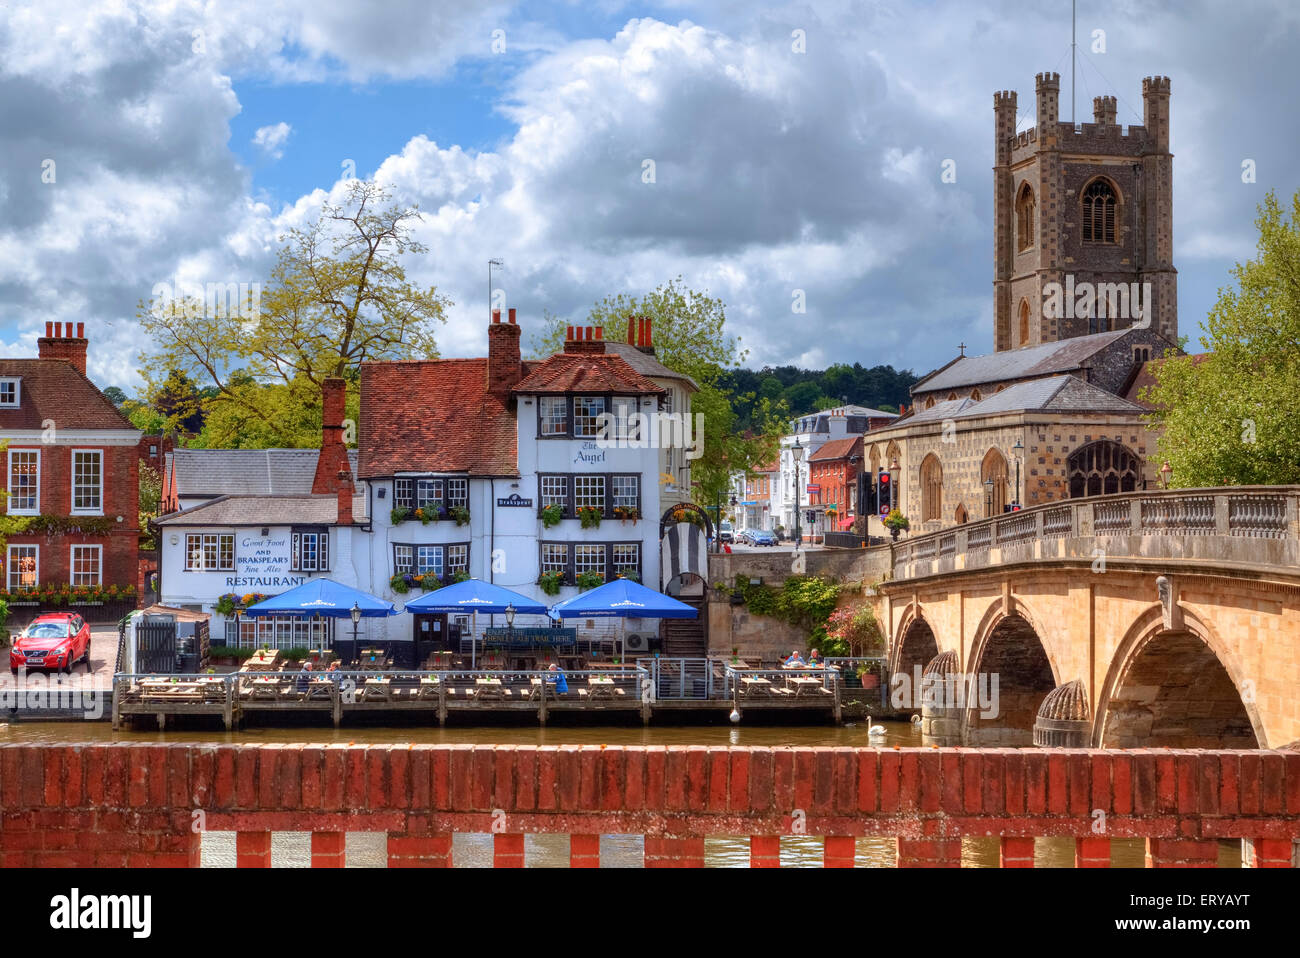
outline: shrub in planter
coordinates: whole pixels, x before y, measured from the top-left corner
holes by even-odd
[[[635,568],[629,567],[616,569],[616,577],[623,578],[635,582],[640,582],[638,573]]]
[[[449,517],[453,519],[457,526],[466,525],[470,520],[470,512],[465,506],[454,506],[449,511]]]
[[[286,650],[282,650],[282,657],[289,662],[300,662],[309,655],[309,650],[305,647],[294,647]]]
[[[563,507],[557,503],[553,503],[543,507],[539,511],[539,515],[543,523],[544,527],[549,528],[558,524],[563,519]]]
[[[630,520],[635,523],[640,517],[639,509],[632,507],[616,506],[614,509],[614,516],[622,522]]]
[[[455,584],[470,580],[472,577],[466,570],[460,570],[451,575],[450,584]]]
[[[558,594],[563,584],[564,574],[558,571],[550,571],[542,573],[539,577],[538,582],[543,592],[548,595],[553,596]]]
[[[584,591],[605,584],[605,578],[603,574],[598,572],[584,572],[578,574],[576,578],[576,583],[579,589]]]
[[[578,518],[580,519],[582,528],[598,528],[602,519],[602,510],[595,506],[584,506],[577,509]]]
[[[390,520],[392,525],[398,525],[411,516],[410,510],[404,507],[394,507],[390,512]]]
[[[398,574],[391,577],[390,582],[390,590],[397,594],[404,594],[408,592],[409,588],[406,575]]]

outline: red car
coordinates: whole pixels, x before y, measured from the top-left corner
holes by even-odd
[[[14,639],[9,655],[10,670],[15,675],[22,666],[29,670],[39,669],[56,669],[71,673],[73,664],[83,661],[90,672],[90,628],[80,615],[69,613],[50,613],[40,615]]]

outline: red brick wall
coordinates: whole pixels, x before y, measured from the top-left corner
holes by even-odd
[[[1252,838],[1261,864],[1290,865],[1291,841],[1300,836],[1300,751],[1149,751],[664,747],[197,745],[113,744],[50,746],[0,744],[0,867],[55,865],[85,866],[196,865],[199,846],[196,821],[206,830],[239,832],[239,864],[266,864],[267,832],[311,830],[317,864],[341,864],[338,831],[386,831],[390,865],[449,865],[452,832],[501,832],[496,835],[497,864],[521,865],[523,833],[577,834],[571,854],[592,865],[594,836],[609,833],[644,834],[647,866],[701,864],[705,835],[751,835],[753,863],[772,864],[772,837],[790,833],[798,809],[806,834],[827,836],[826,864],[852,862],[844,838],[863,835],[896,836],[900,865],[955,865],[963,835],[1002,835],[1004,861],[1023,864],[1025,836],[1076,836],[1081,864],[1106,864],[1101,841],[1111,837],[1146,837],[1152,865],[1212,863],[1211,847],[1220,838]],[[1095,834],[1096,809],[1105,813],[1105,839]]]

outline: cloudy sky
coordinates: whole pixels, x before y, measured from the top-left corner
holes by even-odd
[[[0,355],[31,355],[46,320],[86,321],[91,339],[90,375],[101,385],[137,386],[135,304],[159,283],[264,280],[280,234],[341,193],[346,172],[379,179],[426,214],[416,233],[430,251],[407,264],[410,275],[454,300],[438,342],[444,356],[480,355],[486,347],[486,260],[503,258],[506,299],[536,329],[544,309],[578,321],[592,302],[615,291],[642,292],[676,276],[725,300],[730,324],[751,350],[750,365],[855,361],[925,371],[949,359],[962,341],[979,353],[991,349],[992,92],[1019,90],[1022,128],[1032,125],[1034,73],[1061,71],[1063,115],[1069,111],[1070,0],[1000,0],[592,3],[263,0],[104,2],[0,0]],[[1255,206],[1270,187],[1289,198],[1300,185],[1300,127],[1295,118],[1300,9],[1292,0],[1080,0],[1078,119],[1089,120],[1093,95],[1116,94],[1122,123],[1141,123],[1143,75],[1172,77],[1176,257],[1182,331],[1194,333],[1235,261],[1253,254]],[[807,315],[791,313],[795,290],[805,291]],[[1243,161],[1254,160],[1257,183],[1242,183]],[[956,183],[940,181],[945,160],[955,161]]]

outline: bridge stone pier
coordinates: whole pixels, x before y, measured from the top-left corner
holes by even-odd
[[[892,576],[876,586],[879,617],[887,625],[890,663],[901,705],[938,720],[923,727],[934,743],[989,746],[1066,745],[1077,747],[1254,749],[1300,746],[1300,487],[1236,487],[1216,489],[1143,492],[1054,503],[921,536],[893,545]],[[932,664],[948,681],[915,681]],[[996,709],[979,704],[980,688],[996,692]]]

